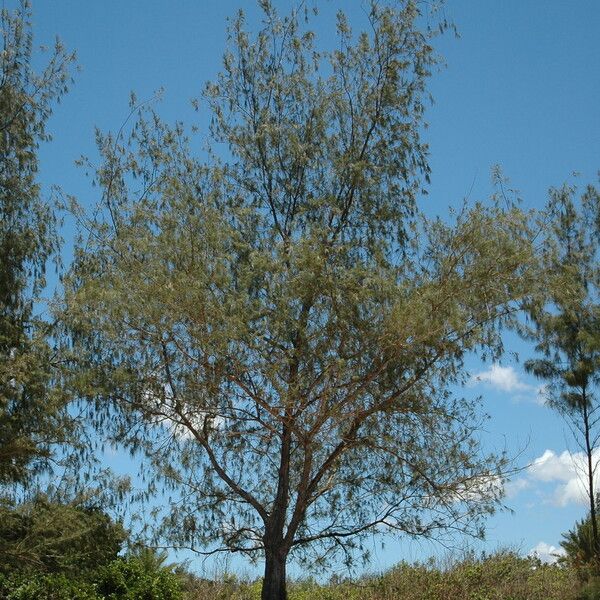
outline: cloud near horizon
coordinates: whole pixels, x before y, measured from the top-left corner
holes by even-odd
[[[586,456],[584,452],[570,452],[566,450],[558,454],[548,448],[541,456],[534,460],[527,469],[530,478],[542,482],[556,484],[551,497],[551,502],[560,508],[572,503],[586,505],[589,501],[585,482],[586,472]],[[600,449],[593,454],[594,463],[598,464],[600,457]],[[600,485],[600,477],[597,473],[595,477],[595,486]]]
[[[545,404],[544,386],[534,386],[522,380],[517,372],[512,366],[504,367],[497,363],[493,363],[488,369],[475,374],[468,381],[468,386],[473,386],[484,384],[496,390],[513,394],[513,399],[518,400],[528,399],[533,401],[538,404]]]
[[[557,562],[560,556],[563,556],[565,553],[564,549],[554,546],[543,541],[540,541],[537,545],[528,552],[528,556],[532,556],[538,558],[543,563],[552,564]]]
[[[511,499],[526,491],[531,491],[543,497],[545,502],[560,508],[575,504],[583,506],[587,506],[589,502],[587,491],[587,460],[584,452],[571,452],[567,450],[557,453],[550,449],[546,449],[543,453],[530,463],[520,477],[506,482],[504,486],[504,493],[506,498]],[[600,448],[593,455],[593,460],[596,467],[600,462]],[[594,478],[596,489],[600,489],[600,469]]]

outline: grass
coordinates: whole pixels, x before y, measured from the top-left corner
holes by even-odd
[[[521,557],[513,552],[506,551],[482,558],[471,557],[443,566],[434,562],[412,564],[401,563],[382,575],[366,576],[356,580],[323,584],[310,580],[290,582],[288,586],[289,600],[561,600],[600,599],[592,589],[589,595],[582,591],[582,584],[573,570],[555,565],[545,565],[534,559]],[[209,581],[191,577],[186,584],[186,600],[260,600],[261,581],[241,581],[233,577],[224,577],[218,581]]]

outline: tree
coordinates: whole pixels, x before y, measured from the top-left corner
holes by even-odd
[[[184,596],[182,590],[182,580],[180,575],[175,573],[167,566],[162,565],[161,555],[156,555],[153,561],[151,551],[137,555],[133,555],[115,560],[100,570],[96,580],[96,589],[99,597],[110,599],[135,600],[139,598],[150,600],[182,600]]]
[[[548,211],[551,220],[545,244],[546,251],[544,258],[548,289],[547,302],[534,304],[530,311],[532,326],[526,330],[526,335],[537,342],[536,349],[544,358],[528,360],[524,368],[549,384],[546,389],[549,405],[560,413],[570,426],[576,441],[585,454],[586,462],[585,483],[589,504],[592,539],[596,560],[600,560],[600,542],[596,504],[597,493],[594,480],[597,467],[600,417],[596,388],[600,379],[600,307],[598,297],[600,282],[599,253],[600,231],[600,196],[597,189],[590,185],[583,194],[579,205],[575,200],[576,188],[567,186],[551,190]]]
[[[591,520],[588,514],[587,518],[577,521],[573,529],[563,534],[560,545],[566,554],[560,558],[560,561],[567,564],[575,569],[582,578],[586,579],[590,576],[589,569],[592,564],[593,566],[597,557],[597,553],[593,537],[593,529]]]
[[[0,484],[25,480],[34,464],[38,466],[50,455],[50,443],[64,439],[66,424],[62,410],[64,399],[51,385],[53,351],[47,340],[47,325],[34,315],[34,302],[45,284],[44,274],[48,260],[57,255],[58,247],[54,215],[49,205],[42,200],[39,187],[35,180],[38,162],[36,153],[39,143],[50,139],[45,126],[54,103],[65,93],[70,78],[69,67],[74,58],[57,42],[44,71],[38,75],[31,69],[32,45],[29,4],[25,0],[14,14],[3,8],[0,16],[0,27],[2,31],[2,52],[0,56],[0,397]]]
[[[462,380],[462,357],[477,349],[496,356],[502,347],[496,326],[509,320],[527,295],[534,270],[527,218],[516,207],[478,206],[460,211],[452,225],[420,216],[416,201],[429,174],[426,145],[420,140],[426,80],[436,61],[427,31],[419,30],[421,4],[408,0],[390,5],[370,3],[367,32],[354,35],[343,13],[338,17],[338,50],[317,53],[313,33],[302,28],[297,14],[281,19],[268,1],[261,1],[265,25],[253,41],[245,31],[243,14],[234,21],[221,77],[206,88],[205,100],[212,110],[212,150],[206,162],[195,158],[181,125],[169,127],[151,110],[142,110],[129,136],[97,135],[103,160],[96,176],[104,195],[92,218],[73,206],[89,234],[77,250],[73,268],[65,280],[64,318],[78,360],[75,384],[118,441],[146,451],[156,475],[182,494],[167,507],[163,542],[207,553],[229,551],[265,556],[263,599],[286,598],[285,567],[290,554],[322,565],[340,551],[349,560],[366,536],[384,530],[425,537],[456,531],[481,534],[481,520],[498,505],[506,457],[484,454],[479,447],[477,405],[450,393],[450,387]]]
[[[120,523],[115,523],[101,508],[88,498],[84,497],[75,498],[69,503],[56,502],[44,495],[38,495],[31,500],[16,506],[4,503],[0,505],[0,572],[9,574],[17,572],[32,573],[60,573],[80,577],[95,571],[116,558],[126,538],[125,531]]]

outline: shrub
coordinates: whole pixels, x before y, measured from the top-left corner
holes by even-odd
[[[7,574],[18,572],[41,573],[62,573],[78,578],[85,572],[90,574],[98,567],[108,563],[116,558],[126,537],[126,533],[121,524],[115,522],[100,508],[82,505],[76,501],[66,504],[52,502],[42,494],[30,501],[17,505],[0,502],[0,572]]]
[[[29,576],[16,575],[10,576],[0,576],[0,600],[103,600],[97,595],[94,585],[86,582],[69,578],[63,574],[46,574]]]
[[[584,586],[577,597],[577,600],[600,600],[600,578],[596,577],[592,577]]]
[[[473,556],[449,564],[441,565],[432,561],[418,564],[401,563],[387,572],[377,576],[366,576],[356,580],[339,580],[326,584],[320,584],[312,580],[291,581],[288,586],[289,600],[578,600],[577,591],[580,586],[573,570],[557,565],[545,565],[534,559],[521,557],[512,552],[502,552],[478,559]],[[261,581],[243,582],[229,578],[212,582],[190,577],[186,595],[189,600],[260,600]],[[582,596],[581,600],[600,600],[600,596]]]
[[[96,588],[100,596],[108,600],[181,600],[183,597],[180,578],[169,569],[157,567],[149,570],[147,563],[139,557],[130,557],[126,559],[117,559],[99,571]]]
[[[565,552],[562,562],[575,569],[582,581],[586,581],[593,578],[597,578],[600,574],[600,560],[597,556],[594,548],[592,530],[592,522],[589,514],[588,517],[575,523],[573,529],[563,534],[563,540],[559,543]],[[590,585],[597,585],[590,582]]]
[[[381,600],[389,600],[399,598],[406,600],[509,600],[575,600],[575,593],[577,582],[573,572],[556,565],[545,565],[534,559],[522,557],[513,552],[500,552],[490,556],[485,556],[480,559],[471,556],[446,568],[442,568],[432,563],[413,565],[402,563],[381,577],[378,585],[374,587],[374,595],[363,597]]]

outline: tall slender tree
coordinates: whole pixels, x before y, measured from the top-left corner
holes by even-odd
[[[597,394],[600,380],[600,306],[599,302],[600,282],[600,194],[596,187],[588,185],[579,202],[575,199],[577,188],[564,185],[561,189],[551,189],[548,210],[550,224],[545,242],[545,270],[548,289],[547,302],[533,306],[531,311],[532,327],[527,329],[527,335],[537,343],[536,349],[543,357],[525,362],[526,369],[547,383],[548,404],[561,414],[569,425],[576,441],[585,455],[585,485],[589,503],[592,543],[597,562],[600,567],[600,537],[598,532],[596,475],[600,437],[600,399]]]
[[[44,71],[37,75],[31,68],[32,44],[29,3],[24,0],[14,13],[4,8],[0,14],[2,49],[0,56],[0,483],[23,481],[34,466],[39,466],[49,455],[49,443],[63,439],[66,423],[62,417],[63,399],[50,385],[52,350],[47,340],[46,324],[34,315],[35,300],[45,284],[44,274],[48,260],[58,254],[58,241],[53,210],[41,197],[36,175],[38,167],[37,150],[40,143],[49,139],[46,123],[54,105],[66,91],[70,78],[69,69],[74,57],[57,42]]]
[[[205,100],[212,110],[212,152],[205,162],[194,157],[181,126],[167,127],[155,113],[142,113],[129,138],[98,135],[103,162],[97,172],[103,198],[91,219],[76,208],[88,233],[67,279],[64,313],[80,361],[74,385],[95,403],[95,413],[118,440],[145,451],[155,468],[152,485],[160,478],[180,492],[167,507],[163,542],[204,552],[240,552],[265,558],[263,600],[286,598],[286,565],[290,555],[324,564],[337,553],[350,559],[366,536],[383,530],[425,537],[456,530],[480,535],[482,518],[496,507],[501,494],[505,457],[484,455],[479,447],[477,406],[449,392],[461,379],[464,354],[479,349],[495,355],[502,349],[496,325],[510,319],[528,293],[533,270],[527,218],[516,207],[477,206],[461,211],[454,224],[424,220],[416,205],[429,171],[426,145],[420,140],[427,79],[435,60],[428,32],[419,29],[421,2],[370,2],[367,31],[355,35],[343,13],[338,16],[336,51],[320,52],[296,13],[281,19],[268,0],[261,1],[265,25],[254,39],[245,31],[242,13],[233,23],[222,75],[206,89]]]

